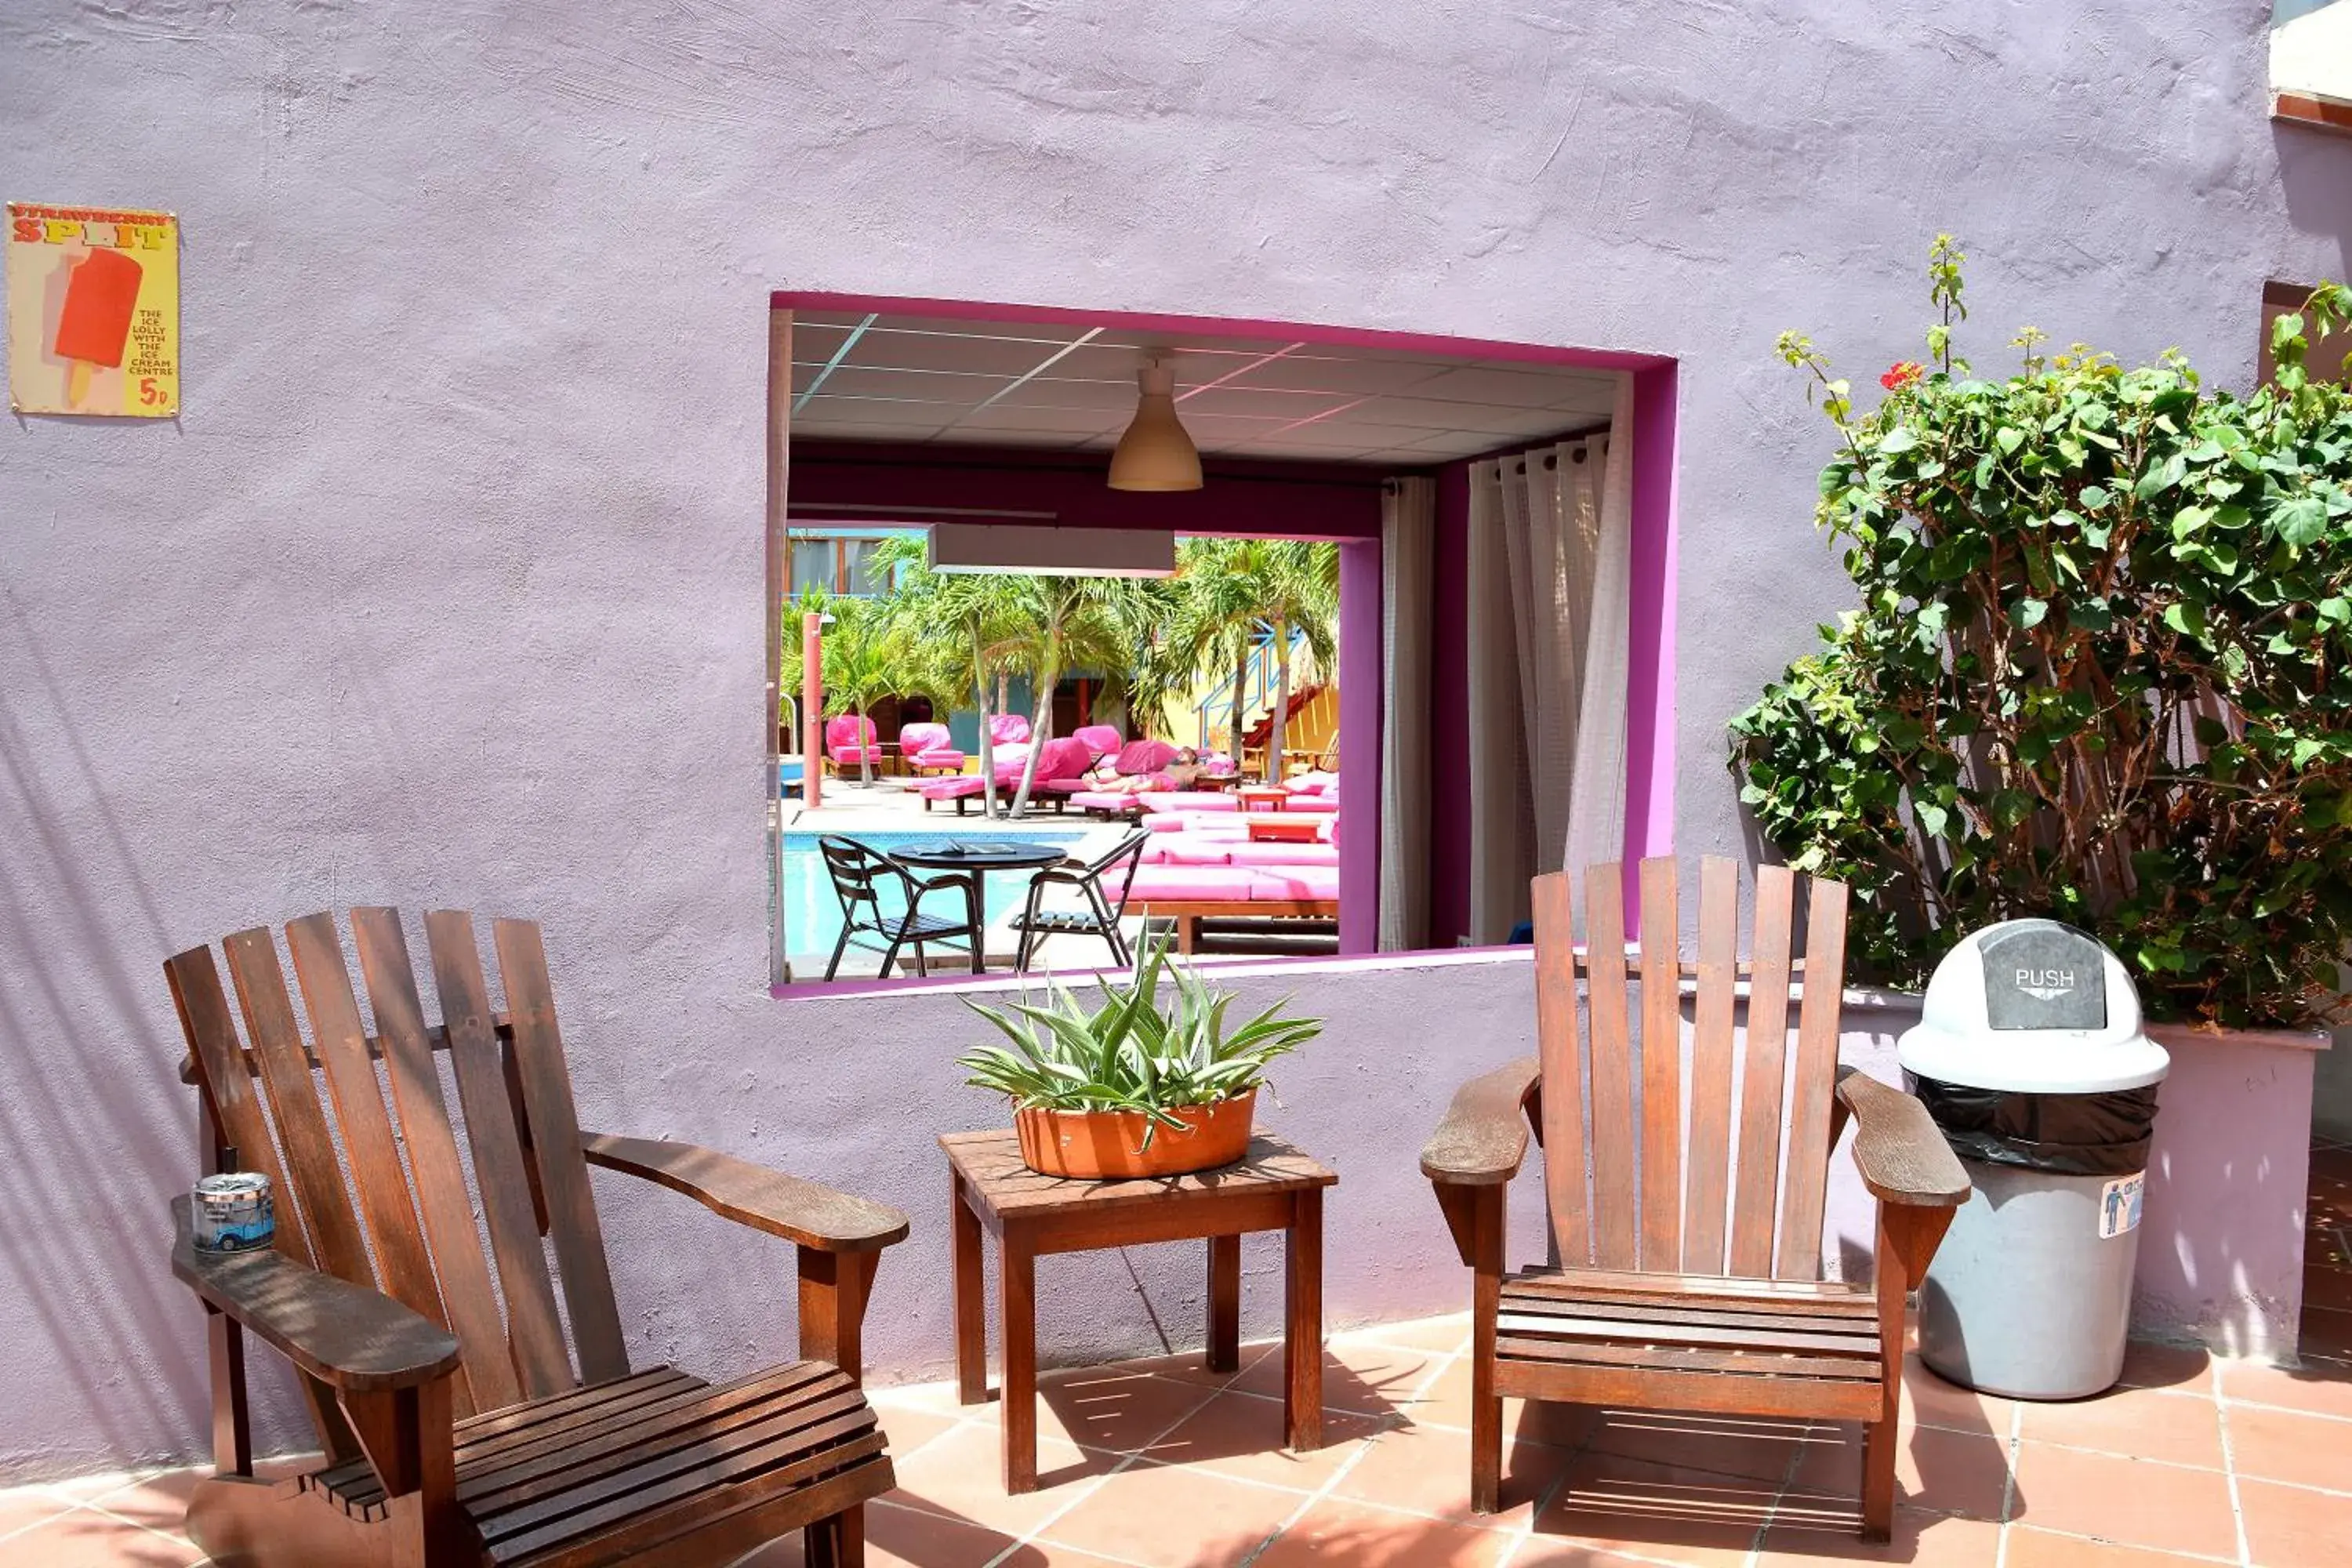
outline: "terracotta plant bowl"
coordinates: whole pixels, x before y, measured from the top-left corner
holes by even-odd
[[[1232,1163],[1244,1158],[1253,1131],[1255,1089],[1241,1096],[1204,1105],[1171,1109],[1171,1113],[1186,1125],[1182,1131],[1160,1123],[1145,1146],[1146,1116],[1124,1111],[1077,1112],[1027,1107],[1015,1110],[1015,1124],[1024,1164],[1044,1175],[1076,1179],[1134,1179],[1183,1174]]]

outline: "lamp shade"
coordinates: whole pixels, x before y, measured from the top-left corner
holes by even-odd
[[[1139,395],[1138,410],[1114,451],[1107,479],[1110,488],[1132,491],[1178,491],[1202,489],[1202,474],[1197,448],[1178,417],[1173,400],[1174,373],[1156,361],[1139,371]]]

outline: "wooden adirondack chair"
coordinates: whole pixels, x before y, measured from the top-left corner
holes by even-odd
[[[195,1250],[183,1197],[173,1271],[204,1300],[210,1338],[216,1471],[191,1500],[187,1532],[219,1564],[451,1565],[721,1564],[800,1528],[813,1565],[862,1562],[861,1504],[895,1484],[883,1437],[859,1388],[861,1322],[878,1252],[908,1234],[898,1212],[690,1145],[580,1131],[537,925],[497,921],[493,934],[508,1012],[494,1016],[471,916],[437,910],[425,921],[444,1026],[426,1025],[397,913],[358,908],[350,920],[377,1033],[364,1032],[333,917],[316,913],[285,928],[310,1030],[307,1047],[269,931],[247,930],[222,942],[250,1045],[241,1044],[210,948],[199,946],[164,963],[202,1097],[207,1164],[265,1173],[276,1190],[276,1248],[228,1254]],[[590,1163],[650,1179],[797,1247],[802,1361],[718,1385],[666,1367],[630,1369],[588,1173]],[[314,1473],[273,1484],[254,1478],[243,1358],[247,1331],[282,1351],[298,1368],[328,1456]],[[448,1051],[489,1245],[486,1258],[435,1052]],[[542,1238],[551,1238],[563,1298],[561,1313]]]
[[[1728,859],[1702,862],[1696,964],[1680,954],[1675,861],[1641,862],[1641,956],[1627,960],[1620,866],[1587,869],[1587,948],[1573,949],[1569,876],[1545,875],[1534,882],[1538,1054],[1466,1084],[1421,1158],[1474,1282],[1473,1508],[1497,1508],[1503,1398],[1866,1422],[1861,1534],[1883,1542],[1891,1529],[1906,1302],[1969,1188],[1963,1171],[1916,1099],[1837,1064],[1847,889],[1824,879],[1811,881],[1803,959],[1790,957],[1795,878],[1785,867],[1759,868],[1750,959],[1738,958],[1738,872]],[[1878,1205],[1874,1289],[1822,1279],[1822,1237],[1829,1157],[1849,1113],[1858,1124],[1853,1157]],[[1549,1209],[1563,1266],[1504,1272],[1504,1186],[1520,1169],[1531,1121],[1542,1144]],[[1682,981],[1696,977],[1685,1122]],[[1791,980],[1803,983],[1792,1072],[1787,1058]],[[1749,983],[1744,1049],[1735,1037],[1740,980]],[[1637,1031],[1628,985],[1641,980]],[[1585,1029],[1578,1029],[1580,982],[1587,994]]]

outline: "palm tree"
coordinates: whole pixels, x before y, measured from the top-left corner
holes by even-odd
[[[899,638],[906,664],[940,698],[950,690],[969,694],[982,714],[979,744],[984,816],[998,816],[992,736],[985,719],[990,711],[990,684],[1008,678],[1027,613],[1025,580],[1010,576],[938,574],[929,567],[927,542],[912,534],[888,537],[876,548],[875,565],[895,585],[878,604]]]
[[[1244,539],[1193,539],[1184,542],[1167,634],[1142,669],[1155,696],[1171,695],[1206,677],[1231,672],[1231,744],[1238,763],[1244,726],[1249,664],[1260,638],[1271,633],[1275,685],[1266,775],[1269,783],[1280,779],[1294,634],[1302,641],[1310,667],[1320,674],[1336,665],[1337,546],[1300,541]]]
[[[1255,584],[1260,595],[1261,615],[1273,631],[1275,679],[1265,778],[1268,784],[1281,782],[1292,658],[1290,655],[1292,634],[1299,635],[1313,673],[1322,677],[1336,667],[1339,598],[1337,546],[1286,539],[1266,542],[1263,575]]]
[[[1013,816],[1024,815],[1040,754],[1051,736],[1053,695],[1066,669],[1089,668],[1127,669],[1134,661],[1142,644],[1142,609],[1146,598],[1133,580],[1091,576],[1039,575],[1004,579],[1022,584],[1030,618],[1018,637],[1034,698],[1031,745],[1012,807]]]

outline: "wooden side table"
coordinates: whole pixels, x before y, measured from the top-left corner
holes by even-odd
[[[1008,1493],[1026,1493],[1036,1489],[1034,1258],[1041,1255],[1185,1239],[1207,1239],[1208,1368],[1239,1371],[1241,1237],[1249,1231],[1286,1232],[1285,1408],[1286,1446],[1303,1452],[1321,1446],[1322,1362],[1321,1195],[1338,1176],[1280,1139],[1258,1135],[1240,1163],[1189,1175],[1151,1180],[1084,1182],[1041,1176],[1022,1163],[1015,1132],[1009,1129],[941,1136],[951,1171],[958,1382],[961,1401],[975,1405],[987,1397],[982,1226],[998,1238],[1001,1265],[1003,1474]]]
[[[1242,812],[1253,812],[1261,810],[1280,812],[1289,798],[1289,789],[1279,785],[1243,785],[1236,792]]]

